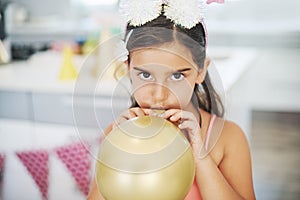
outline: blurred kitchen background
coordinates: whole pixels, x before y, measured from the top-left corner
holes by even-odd
[[[97,141],[103,130],[119,112],[128,106],[128,97],[122,85],[115,84],[113,70],[121,66],[117,62],[110,63],[111,69],[103,67],[112,50],[114,36],[121,37],[124,29],[124,21],[117,11],[118,0],[0,0],[0,139],[0,199],[8,200],[21,199],[41,199],[44,194],[50,199],[84,199],[93,169],[94,156],[97,151]],[[295,0],[276,1],[270,0],[226,0],[224,5],[212,4],[208,6],[206,24],[209,32],[208,54],[213,60],[212,68],[217,69],[224,91],[227,118],[236,122],[243,128],[249,141],[252,153],[254,182],[257,199],[267,200],[286,199],[300,199],[300,100],[300,14],[299,10],[300,2]],[[74,149],[72,145],[78,141],[93,142],[87,157],[86,174],[78,175],[70,165],[78,165],[61,158],[56,150]],[[42,161],[49,168],[41,172],[31,166],[20,156],[33,151],[40,152],[46,150],[48,157]],[[49,180],[48,184],[40,180],[42,176]]]

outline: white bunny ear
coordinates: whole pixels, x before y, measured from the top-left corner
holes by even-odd
[[[189,29],[193,27],[197,24],[203,19],[205,10],[206,1],[202,0],[188,0],[188,2],[185,0],[169,0],[165,7],[164,8],[165,16],[171,20],[177,25],[181,25],[185,28]]]
[[[120,0],[119,10],[121,14],[122,14],[126,17],[127,23],[128,21],[130,25],[136,26],[140,26],[158,17],[161,13],[163,0]]]
[[[115,49],[114,55],[120,62],[124,62],[128,60],[129,52],[127,48],[127,44],[131,35],[132,35],[133,31],[132,29],[128,34],[125,39],[125,43],[123,40],[121,40],[116,44]]]

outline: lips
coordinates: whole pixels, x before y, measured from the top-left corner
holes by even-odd
[[[164,110],[165,112],[165,110],[174,109],[181,109],[180,106],[179,106],[176,104],[156,104],[146,103],[144,102],[143,104],[139,104],[141,108],[156,110],[160,111]]]
[[[165,110],[174,109],[181,109],[177,107],[179,106],[169,105],[165,106],[159,105],[152,105],[147,108],[149,108],[153,110],[157,110],[160,111],[164,110],[165,112]]]

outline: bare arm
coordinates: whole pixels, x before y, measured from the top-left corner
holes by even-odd
[[[253,186],[252,175],[251,160],[250,153],[247,141],[243,132],[239,127],[232,123],[227,122],[224,127],[225,131],[221,134],[227,134],[222,136],[224,144],[224,155],[222,160],[219,166],[214,162],[210,155],[203,159],[197,161],[196,174],[197,182],[202,195],[203,199],[220,199],[224,200],[243,199],[255,199],[255,196]]]

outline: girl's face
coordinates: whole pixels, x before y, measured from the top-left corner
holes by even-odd
[[[162,109],[166,110],[169,109],[180,109],[184,110],[188,108],[192,105],[191,100],[194,89],[195,83],[201,83],[204,79],[206,71],[206,67],[205,67],[199,71],[198,67],[194,62],[191,54],[189,50],[180,44],[173,42],[159,47],[147,48],[135,51],[131,53],[129,71],[130,69],[130,77],[132,82],[134,97],[138,104],[141,108]]]

